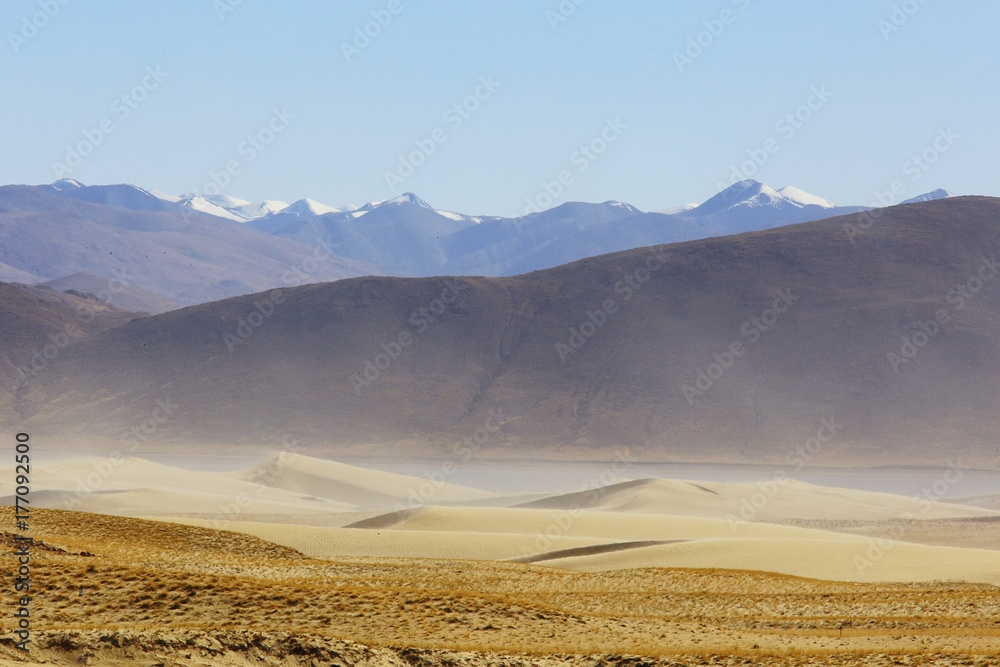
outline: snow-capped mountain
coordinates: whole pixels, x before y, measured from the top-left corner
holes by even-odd
[[[786,186],[781,188],[777,191],[780,195],[794,202],[804,205],[816,205],[825,208],[832,208],[837,205],[827,200],[799,189],[793,186]]]
[[[956,195],[946,190],[940,188],[903,201],[902,200],[901,204],[915,203],[947,198],[956,196]]]
[[[52,190],[57,192],[64,193],[77,189],[81,189],[85,187],[82,183],[74,179],[67,178],[58,180],[48,185],[44,185],[40,187]]]
[[[374,208],[386,205],[391,205],[408,204],[424,208],[433,210],[430,205],[412,192],[406,192],[394,198],[372,202],[358,208],[357,210],[370,210]]]
[[[234,207],[230,210],[235,213],[245,216],[245,219],[254,219],[282,211],[289,207],[288,203],[278,200],[267,200],[257,203],[250,203]]]
[[[386,274],[404,276],[459,275],[501,276],[529,272],[601,254],[639,247],[761,230],[859,211],[864,207],[844,207],[790,185],[777,190],[755,180],[738,181],[700,204],[647,213],[627,203],[613,200],[601,203],[567,202],[544,211],[513,218],[469,215],[435,208],[412,192],[355,207],[335,208],[311,199],[301,199],[290,204],[273,200],[255,203],[225,195],[169,196],[128,185],[88,186],[67,179],[42,188],[54,194],[138,211],[169,210],[212,215],[251,230],[314,248],[321,247],[346,260],[352,260]]]
[[[193,196],[182,198],[177,203],[180,208],[207,214],[237,222],[245,222],[246,218],[225,207],[214,203],[205,197],[201,196]]]
[[[686,212],[691,210],[697,207],[699,205],[696,203],[688,203],[684,204],[657,211],[656,212],[665,214],[670,215]]]
[[[43,190],[65,197],[93,203],[119,207],[137,211],[159,211],[174,210],[175,205],[160,198],[148,191],[134,185],[126,184],[87,186],[73,179],[62,179],[51,184],[40,186]]]
[[[817,206],[823,208],[835,208],[833,203],[792,186],[787,186],[777,190],[755,180],[749,179],[735,183],[692,210],[702,214],[711,214],[736,207],[755,208],[767,207],[776,209],[801,208],[808,206]]]
[[[238,222],[245,222],[285,210],[290,205],[285,202],[277,200],[267,200],[257,203],[225,195],[186,195],[179,197],[172,197],[156,193],[166,201],[171,201],[183,208],[213,215]]]
[[[77,182],[64,181],[44,186],[0,185],[0,274],[4,279],[33,284],[57,280],[59,289],[72,289],[96,293],[99,299],[119,308],[141,296],[132,288],[188,305],[290,285],[288,277],[316,256],[313,249],[292,240],[262,233],[220,217],[195,212],[133,185],[85,186]],[[317,264],[309,274],[315,282],[379,273],[380,269],[332,256]],[[215,206],[203,198],[199,203]]]
[[[340,209],[324,204],[312,199],[303,198],[281,208],[267,212],[263,215],[269,215],[273,213],[282,212],[288,213],[300,216],[312,216],[323,215],[329,213],[341,213]],[[257,217],[263,217],[259,215]]]
[[[213,215],[237,222],[246,222],[282,212],[286,212],[301,216],[315,216],[333,212],[340,212],[340,210],[312,199],[304,198],[290,204],[279,200],[266,200],[256,203],[226,195],[191,194],[180,196],[173,196],[153,191],[154,195],[163,200],[191,210]]]
[[[672,218],[684,220],[700,226],[712,235],[721,235],[762,230],[777,226],[802,222],[863,210],[864,207],[837,206],[827,200],[789,185],[777,190],[755,180],[747,179],[733,184],[698,206],[686,211],[673,214]]]

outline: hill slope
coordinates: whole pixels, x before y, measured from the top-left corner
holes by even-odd
[[[989,264],[1000,245],[1000,199],[960,197],[884,209],[877,219],[866,214],[833,218],[774,230],[617,253],[513,278],[361,278],[206,304],[128,323],[74,346],[53,363],[57,371],[31,379],[21,391],[24,426],[77,443],[118,441],[149,417],[157,399],[177,402],[177,411],[143,438],[144,447],[274,445],[290,435],[326,454],[435,455],[463,459],[478,449],[478,456],[611,459],[625,446],[640,459],[832,465],[892,462],[1000,466],[1000,284]]]

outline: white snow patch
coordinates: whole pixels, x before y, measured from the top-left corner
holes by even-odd
[[[780,195],[796,203],[804,205],[816,205],[825,208],[834,208],[835,204],[827,200],[792,186],[786,186],[777,191]]]
[[[439,210],[435,210],[434,212],[444,217],[457,221],[463,221],[469,219],[468,217],[457,213],[446,211]]]

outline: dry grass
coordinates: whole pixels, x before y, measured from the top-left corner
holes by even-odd
[[[185,630],[231,633],[253,631],[356,640],[367,645],[535,654],[634,654],[654,657],[727,655],[738,664],[832,664],[880,664],[882,654],[903,665],[948,664],[964,655],[957,664],[1000,664],[1000,589],[989,585],[950,583],[914,584],[867,584],[826,582],[758,572],[710,570],[649,569],[587,574],[514,563],[358,558],[334,562],[307,558],[295,551],[244,535],[158,522],[53,510],[32,510],[32,535],[52,548],[32,550],[32,624],[35,631],[167,632]],[[3,603],[9,607],[13,584],[9,567],[2,572]],[[12,616],[4,614],[1,631],[9,637]],[[11,521],[9,508],[4,508],[4,520]]]

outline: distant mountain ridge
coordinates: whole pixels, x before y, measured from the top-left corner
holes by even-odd
[[[383,274],[417,277],[447,274],[501,276],[533,271],[592,256],[637,247],[765,229],[862,210],[862,207],[837,207],[830,202],[788,185],[779,192],[752,179],[735,183],[697,207],[679,209],[673,213],[646,213],[627,203],[611,201],[601,203],[567,202],[556,207],[515,218],[468,215],[438,210],[411,192],[344,211],[305,199],[287,205],[282,202],[265,202],[256,205],[226,196],[176,197],[159,196],[165,205],[216,215],[273,235],[313,246],[323,241],[334,245],[339,256],[378,267]],[[152,194],[130,185],[104,186],[87,200],[95,201],[102,197],[110,204],[120,205],[134,200],[147,209]],[[84,197],[80,185],[75,181],[57,189],[69,196]]]
[[[510,276],[553,267],[584,258],[633,248],[762,230],[864,210],[860,207],[840,206],[788,185],[778,191],[754,180],[739,181],[699,205],[680,207],[671,213],[644,212],[619,200],[600,203],[571,202],[515,218],[469,215],[436,209],[412,193],[356,207],[336,208],[305,198],[289,204],[275,200],[253,203],[226,195],[171,196],[126,184],[90,186],[66,178],[49,185],[0,187],[0,228],[16,229],[0,250],[0,279],[33,283],[58,279],[77,273],[108,277],[124,263],[139,278],[134,287],[185,305],[286,285],[368,274],[419,277],[439,275]],[[60,209],[60,220],[100,221],[100,233],[84,238],[60,233],[53,211]],[[48,216],[46,224],[23,225],[24,215]],[[324,256],[316,271],[301,271],[300,264],[311,265],[310,256]],[[52,254],[53,242],[62,249]]]
[[[0,275],[11,274],[14,281],[41,283],[80,274],[115,282],[115,287],[138,289],[186,305],[283,286],[380,273],[379,269],[338,257],[320,247],[305,245],[201,213],[181,213],[174,205],[133,186],[66,187],[66,181],[47,186],[0,186]]]

